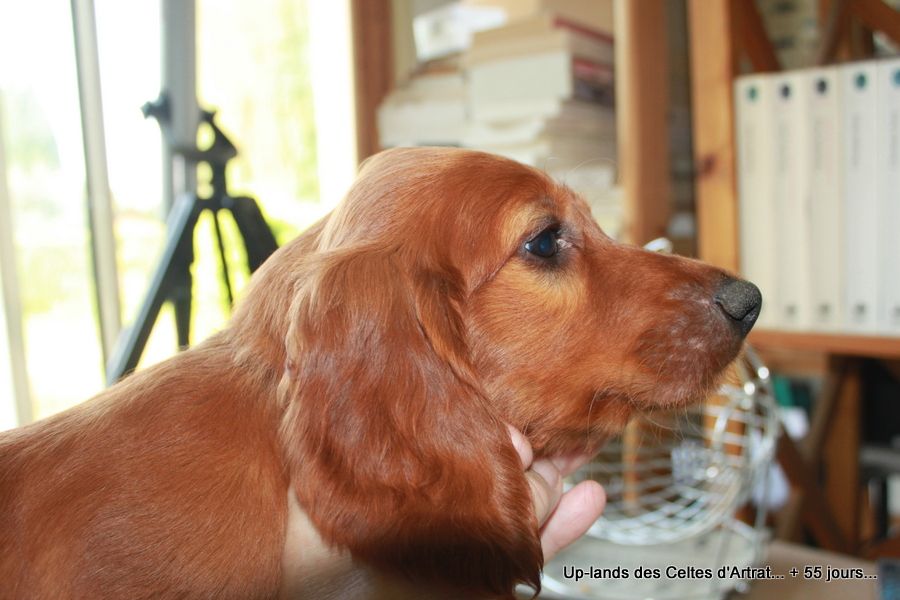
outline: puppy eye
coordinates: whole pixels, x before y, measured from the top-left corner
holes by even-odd
[[[526,251],[536,256],[543,258],[550,258],[556,255],[559,250],[559,231],[549,228],[544,230],[535,237],[525,243],[524,247]]]

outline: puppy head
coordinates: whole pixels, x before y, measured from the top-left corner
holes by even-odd
[[[739,349],[742,336],[716,304],[715,293],[727,276],[713,268],[686,260],[655,255],[614,243],[599,230],[582,200],[538,171],[483,153],[443,149],[403,149],[383,153],[368,161],[346,200],[314,232],[309,254],[291,267],[298,275],[286,342],[286,365],[278,393],[286,409],[282,436],[298,499],[325,540],[380,568],[483,595],[510,595],[517,581],[538,588],[542,557],[537,526],[519,459],[509,441],[504,421],[523,429],[540,455],[583,450],[623,424],[633,410],[645,405],[681,403],[703,395]]]
[[[683,405],[706,397],[717,384],[724,368],[734,359],[759,312],[762,297],[754,286],[698,261],[650,252],[613,241],[598,228],[583,200],[566,188],[547,180],[539,196],[510,205],[498,226],[505,256],[490,277],[474,288],[467,302],[469,346],[473,362],[489,397],[502,417],[525,432],[539,456],[590,450],[620,431],[635,411]]]

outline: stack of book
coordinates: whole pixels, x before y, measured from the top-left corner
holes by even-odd
[[[382,147],[439,145],[460,146],[468,126],[466,107],[464,78],[453,58],[430,63],[409,79],[406,84],[393,90],[380,105],[377,112],[377,124]]]
[[[504,26],[476,32],[461,61],[467,78],[466,98],[470,124],[462,142],[465,146],[497,153],[546,170],[586,197],[599,220],[615,233],[621,221],[620,195],[615,188],[616,132],[614,101],[614,48],[612,34],[612,2],[593,0],[532,0],[528,2],[509,2],[509,22]]]
[[[755,0],[766,30],[777,53],[781,65],[786,69],[794,69],[805,65],[814,64],[821,38],[819,24],[819,3],[815,0]]]
[[[403,30],[396,32],[395,48],[395,67],[401,71],[403,83],[390,92],[376,111],[381,147],[419,145],[442,145],[461,146],[469,122],[466,112],[466,100],[464,75],[459,64],[460,53],[470,45],[473,32],[504,25],[508,19],[505,8],[492,5],[488,2],[461,2],[431,2],[399,3],[395,8],[405,6],[413,13],[396,15],[401,22],[406,17],[411,18],[411,28],[404,37]]]
[[[900,61],[896,59],[739,78],[735,85],[740,221],[741,270],[763,291],[764,305],[760,320],[763,327],[897,335],[900,329]]]
[[[614,52],[612,32],[612,0],[465,0],[479,7],[491,6],[504,10],[506,22],[499,26],[473,30],[470,46],[457,57],[446,57],[427,66],[388,96],[377,111],[380,140],[383,147],[406,145],[457,145],[496,153],[545,170],[587,198],[596,216],[614,236],[621,224],[621,195],[615,185],[616,133],[614,102]]]
[[[507,21],[511,22],[534,16],[541,13],[553,13],[574,22],[580,23],[593,30],[609,32],[613,31],[613,2],[609,0],[463,0],[464,4],[473,7],[488,7],[501,10],[504,14]]]
[[[539,167],[564,169],[580,166],[584,161],[598,159],[615,160],[615,136],[613,42],[610,34],[598,31],[553,12],[540,12],[535,15],[514,20],[505,26],[475,33],[471,47],[462,56],[468,84],[466,94],[471,126],[465,141],[466,145],[496,152]]]

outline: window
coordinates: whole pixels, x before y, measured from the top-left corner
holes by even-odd
[[[6,142],[4,163],[14,235],[10,258],[17,269],[30,403],[35,420],[85,400],[104,386],[103,359],[97,324],[89,224],[86,218],[85,169],[70,3],[63,0],[35,0],[0,9],[0,55],[20,60],[4,60],[0,76],[0,117]],[[198,98],[202,108],[218,109],[218,123],[237,145],[241,155],[229,166],[229,192],[256,197],[281,244],[328,212],[349,185],[355,169],[350,51],[349,2],[198,0],[196,24]],[[140,105],[157,97],[160,86],[160,2],[131,3],[95,0],[95,8],[109,185],[113,203],[116,258],[123,322],[128,326],[142,301],[166,235],[162,190],[162,145],[157,123],[141,116]],[[195,233],[193,343],[224,326],[227,314],[210,220],[203,218]],[[7,332],[9,323],[0,319],[0,429],[11,426],[15,394],[8,375],[19,352]],[[141,367],[171,356],[176,347],[173,317],[165,308],[146,348]],[[241,260],[236,246],[230,261],[236,268]],[[208,143],[209,133],[200,129],[199,144]],[[246,277],[237,277],[236,288],[246,283]]]

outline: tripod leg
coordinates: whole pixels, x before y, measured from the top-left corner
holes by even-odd
[[[184,282],[183,271],[186,270],[190,278],[189,266],[192,259],[193,232],[199,215],[200,205],[196,195],[190,194],[179,198],[172,207],[167,223],[167,237],[160,260],[151,280],[145,299],[133,324],[122,331],[107,364],[106,383],[111,385],[136,368],[163,303],[169,297],[176,286],[183,288]],[[188,279],[188,292],[190,287]]]
[[[223,280],[226,290],[229,308],[233,307],[234,303],[234,298],[233,289],[230,278],[221,227],[217,210],[213,210],[214,228],[222,271]]]
[[[193,253],[192,249],[186,263],[179,264],[172,278],[174,282],[169,297],[173,304],[178,350],[186,349],[190,344],[190,333],[192,302],[192,276],[189,268],[193,260]]]
[[[270,228],[264,218],[255,199],[248,197],[226,197],[222,203],[222,207],[231,211],[245,245],[248,263],[251,272],[255,271],[278,247],[276,240]]]

